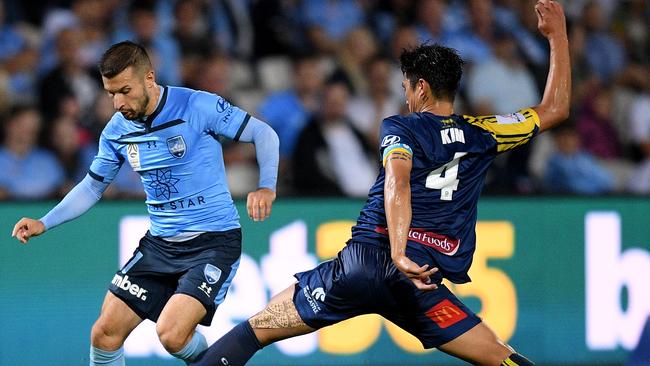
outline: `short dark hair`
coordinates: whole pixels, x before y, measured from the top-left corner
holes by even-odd
[[[131,66],[139,70],[148,70],[152,68],[152,65],[149,57],[144,47],[131,41],[124,41],[113,45],[103,54],[98,66],[101,75],[108,78],[112,78],[126,69]]]
[[[15,123],[15,119],[19,116],[25,113],[30,112],[38,113],[37,105],[21,103],[18,103],[13,105],[0,116],[0,142],[5,142],[5,138],[7,133],[6,131],[10,123]]]
[[[434,97],[438,99],[444,99],[453,101],[457,92],[462,74],[462,69],[464,62],[460,57],[456,50],[436,44],[422,44],[414,48],[403,50],[400,56],[401,70],[410,82],[413,88],[419,79],[423,79],[429,83]]]

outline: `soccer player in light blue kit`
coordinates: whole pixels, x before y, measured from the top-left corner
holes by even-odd
[[[223,300],[238,266],[241,252],[241,234],[238,214],[227,186],[219,137],[254,143],[260,171],[259,188],[247,196],[248,216],[257,222],[269,217],[274,198],[277,177],[279,141],[272,128],[216,95],[184,88],[157,85],[150,60],[144,48],[132,42],[121,42],[110,47],[102,57],[99,67],[105,89],[111,97],[117,111],[106,126],[99,140],[99,151],[92,163],[87,176],[52,210],[39,220],[23,218],[15,225],[12,234],[22,243],[56,226],[79,216],[93,206],[125,163],[140,174],[147,197],[146,201],[151,223],[150,229],[141,240],[132,258],[113,277],[99,316],[91,331],[90,365],[124,365],[123,343],[132,330],[146,318],[158,323],[156,329],[162,345],[174,356],[189,362],[207,348],[206,339],[194,329],[198,324],[209,325],[217,307]]]

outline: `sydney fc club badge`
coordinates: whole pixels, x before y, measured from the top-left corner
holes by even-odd
[[[209,284],[214,284],[218,282],[221,276],[221,270],[217,267],[211,264],[206,264],[205,268],[204,269],[204,274],[206,279]]]
[[[167,146],[170,153],[175,157],[180,159],[185,155],[186,149],[186,143],[181,135],[170,138],[167,139]]]

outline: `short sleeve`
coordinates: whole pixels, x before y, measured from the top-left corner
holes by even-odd
[[[207,132],[213,135],[223,136],[229,139],[238,140],[246,125],[251,116],[248,113],[233,105],[221,96],[204,92],[196,92],[192,97],[191,102],[193,114],[191,122],[197,125],[201,131]]]
[[[489,132],[495,140],[497,145],[497,152],[503,152],[524,144],[530,141],[539,131],[540,122],[537,114],[532,108],[526,108],[514,113],[506,115],[478,116],[480,117],[464,116],[468,123],[480,128]]]
[[[96,180],[101,182],[110,183],[117,174],[123,162],[123,158],[119,154],[111,142],[103,132],[100,137],[98,151],[91,164],[89,171],[89,175]]]
[[[413,143],[410,132],[408,130],[402,123],[392,118],[388,118],[383,120],[380,130],[380,155],[382,160],[382,164],[385,165],[386,160],[391,153],[398,151],[413,155],[412,147]]]

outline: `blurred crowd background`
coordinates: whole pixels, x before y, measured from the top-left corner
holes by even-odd
[[[507,114],[540,102],[548,69],[548,44],[538,31],[533,0],[164,0],[156,1],[86,0],[50,1],[8,0],[0,2],[0,200],[35,200],[61,197],[86,174],[102,129],[114,112],[96,67],[101,54],[113,43],[128,39],[144,44],[153,60],[159,84],[191,87],[216,93],[273,126],[281,140],[280,195],[365,197],[378,171],[378,129],[383,117],[406,112],[397,59],[402,49],[423,42],[437,42],[457,49],[466,62],[461,88],[455,107],[456,114]],[[572,109],[570,119],[560,127],[535,138],[532,144],[498,158],[489,173],[484,193],[518,195],[551,194],[603,195],[608,194],[650,195],[650,1],[646,0],[565,0],[573,71]],[[257,186],[257,169],[253,145],[224,142],[224,153],[232,196],[241,197]],[[139,177],[126,165],[104,196],[108,198],[136,198],[144,196]]]

